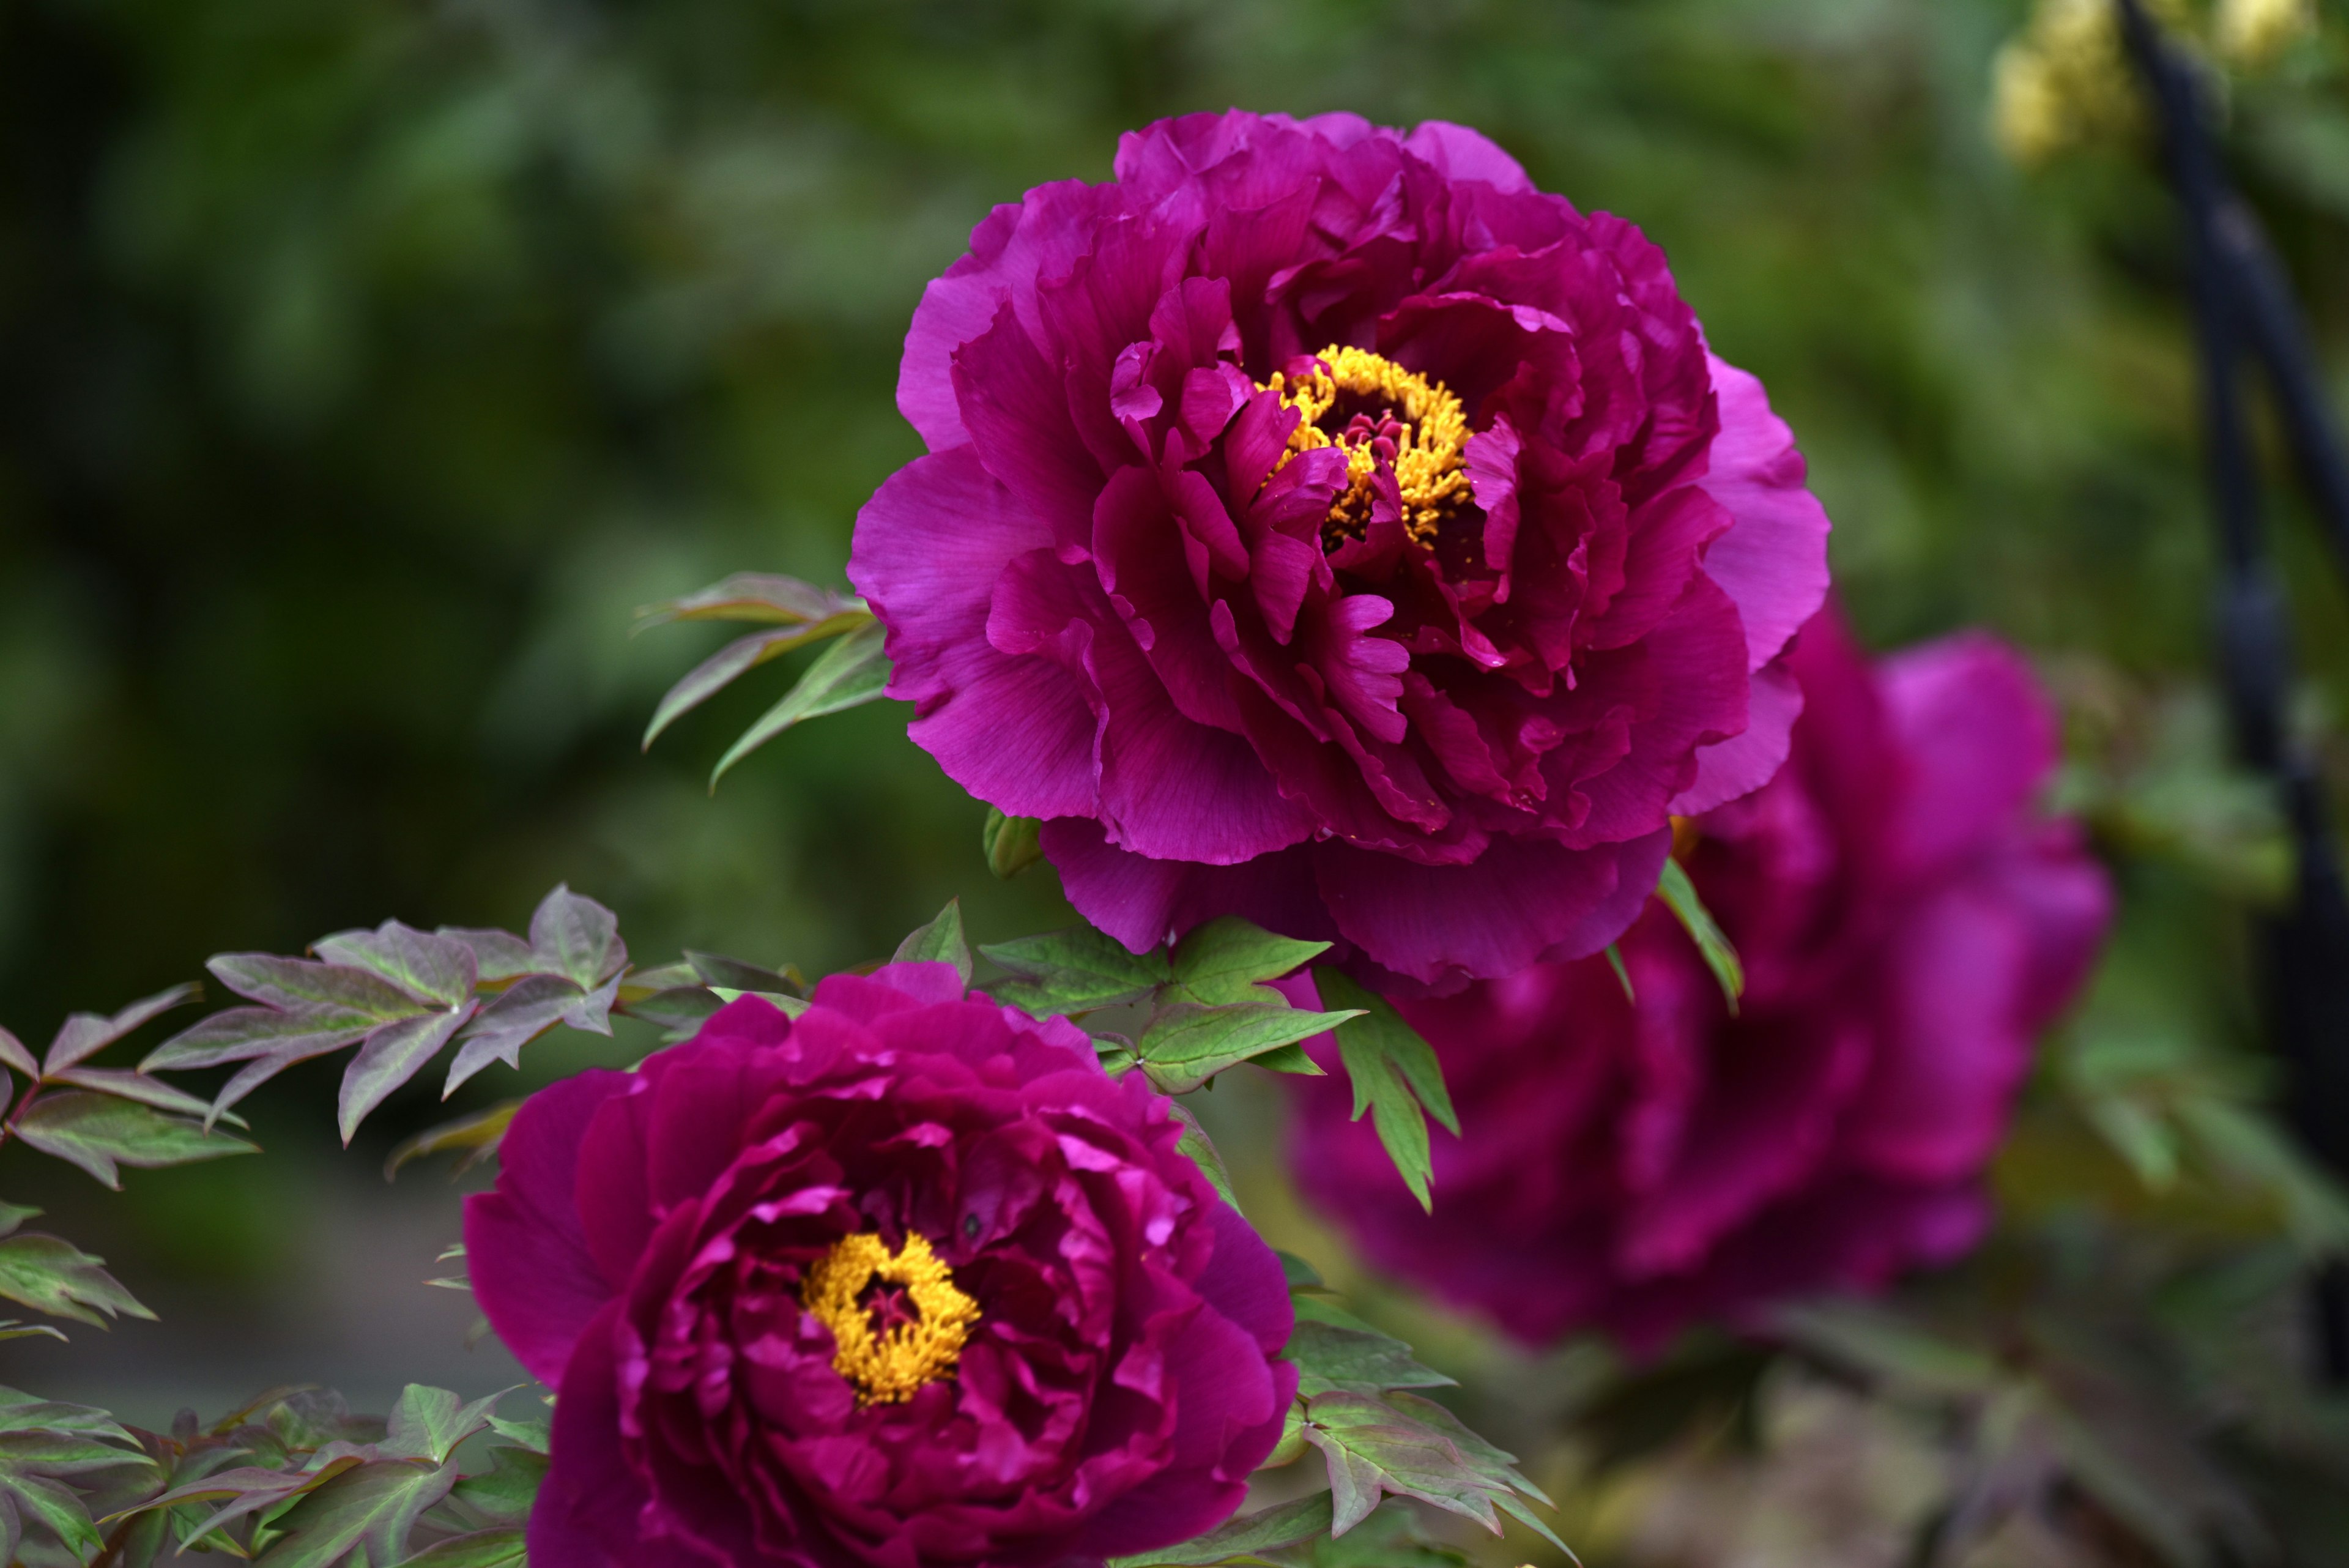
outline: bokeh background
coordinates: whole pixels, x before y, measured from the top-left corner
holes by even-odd
[[[2028,648],[2067,703],[2075,759],[2065,797],[2090,815],[2130,900],[2114,960],[2037,1091],[2046,1158],[2009,1174],[2019,1214],[2142,1216],[2245,1256],[2304,1255],[2338,1219],[2333,1195],[2272,1137],[2241,930],[2280,885],[2281,848],[2257,787],[2229,774],[2205,670],[2210,572],[2174,213],[2127,116],[2025,167],[1992,133],[1998,52],[2033,25],[2023,0],[0,0],[0,1021],[38,1045],[69,1009],[108,1009],[185,978],[219,950],[294,951],[326,931],[382,919],[515,926],[558,879],[611,904],[646,962],[691,945],[817,971],[876,955],[957,892],[981,940],[1064,919],[1048,872],[994,884],[977,850],[981,813],[904,739],[904,711],[881,703],[785,737],[707,791],[709,764],[791,676],[765,670],[638,754],[653,701],[721,635],[705,627],[628,637],[631,608],[743,567],[838,584],[856,507],[918,444],[892,405],[898,345],[915,299],[991,204],[1057,177],[1106,178],[1118,131],[1165,113],[1227,106],[1470,121],[1513,151],[1544,187],[1633,219],[1663,245],[1718,350],[1761,375],[1809,457],[1845,603],[1878,646],[1983,624]],[[441,1113],[424,1090],[397,1099],[347,1154],[334,1144],[331,1063],[291,1074],[250,1106],[269,1157],[131,1176],[121,1198],[9,1147],[0,1186],[109,1262],[164,1320],[0,1351],[0,1378],[160,1422],[181,1398],[221,1405],[264,1382],[327,1379],[379,1406],[409,1376],[478,1390],[506,1381],[495,1347],[463,1348],[470,1303],[419,1286],[457,1221],[438,1173],[378,1180],[387,1145]],[[2306,303],[2339,393],[2349,394],[2349,19],[2335,12],[2229,73],[2227,141]],[[1783,1560],[1639,1522],[1709,1485],[1773,1494],[1841,1542],[1939,1496],[1835,1399],[1807,1384],[1770,1407],[1819,1474],[1895,1467],[1860,1503],[1703,1471],[1702,1442],[1585,1514],[1586,1539],[1646,1563]],[[2349,602],[2292,502],[2279,498],[2280,548],[2308,674],[2302,718],[2324,747],[2349,669]],[[1554,1434],[1538,1402],[1584,1375],[1557,1360],[1526,1364],[1492,1418],[1530,1447]],[[1904,1562],[1905,1523],[1847,1560],[1797,1532],[1783,1561]],[[1500,1353],[1395,1301],[1458,1368]],[[543,1043],[545,1073],[642,1046]],[[1260,1168],[1249,1176],[1281,1224],[1309,1236]],[[1270,1108],[1244,1101],[1218,1114],[1271,1132]],[[494,1068],[468,1096],[516,1092]]]

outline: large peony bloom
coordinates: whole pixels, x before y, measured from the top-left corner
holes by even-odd
[[[1473,130],[1433,121],[1404,136],[1340,114],[1301,121],[1234,112],[1164,121],[1123,139],[1112,184],[1050,184],[995,211],[916,311],[902,365],[898,403],[931,450],[885,483],[858,518],[850,576],[886,626],[893,694],[917,704],[911,733],[962,786],[1009,814],[1045,819],[1042,842],[1079,910],[1137,950],[1223,912],[1348,948],[1366,976],[1434,990],[1603,947],[1639,910],[1669,849],[1668,818],[1744,794],[1775,772],[1799,699],[1773,659],[1825,593],[1826,520],[1758,382],[1712,356],[1659,251],[1629,223],[1536,191],[1516,163]]]
[[[1635,1004],[1602,958],[1539,967],[1447,999],[1402,1004],[1440,1054],[1466,1137],[1436,1149],[1433,1218],[1423,1216],[1343,1095],[1304,1084],[1294,1165],[1309,1194],[1377,1264],[1537,1344],[1594,1324],[1649,1348],[1696,1315],[1742,1321],[1791,1293],[1877,1288],[1904,1266],[1948,1262],[1975,1244],[1990,1218],[1980,1176],[2002,1137],[2037,1033],[2068,1001],[2095,954],[2109,912],[2108,885],[2070,822],[2044,818],[2033,805],[2055,761],[2052,719],[2025,665],[1991,639],[1965,635],[1867,666],[1831,615],[1804,629],[1790,660],[1807,699],[1787,767],[1762,792],[1706,815],[1682,835],[1690,875],[1743,956],[1750,986],[1734,1018],[1690,940],[1659,901],[1620,943]]]
[[[753,1564],[1076,1564],[1172,1543],[1220,1523],[1277,1439],[1297,1371],[1277,1360],[1293,1320],[1278,1261],[1175,1146],[1183,1128],[1136,1076],[1112,1082],[1079,1030],[966,997],[950,965],[915,963],[824,981],[799,1019],[745,997],[635,1073],[587,1072],[541,1092],[514,1118],[496,1191],[468,1199],[465,1239],[474,1290],[492,1324],[528,1369],[558,1389],[551,1470],[530,1521],[529,1554],[547,1568],[747,1568]]]

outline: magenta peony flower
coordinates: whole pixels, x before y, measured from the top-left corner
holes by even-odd
[[[1770,785],[1689,825],[1683,855],[1694,883],[1740,951],[1750,983],[1735,1018],[1690,940],[1659,901],[1620,943],[1636,1005],[1601,957],[1539,967],[1444,1000],[1402,1004],[1440,1054],[1466,1137],[1437,1147],[1433,1219],[1409,1197],[1366,1126],[1349,1123],[1347,1092],[1302,1080],[1295,1166],[1311,1200],[1339,1221],[1373,1262],[1537,1344],[1595,1324],[1650,1349],[1693,1316],[1745,1319],[1788,1294],[1878,1287],[1901,1267],[1950,1262],[1976,1243],[1990,1218],[1980,1176],[2002,1137],[2037,1033],[2067,1002],[2089,968],[2109,915],[2109,888],[2073,823],[2039,816],[2033,805],[2055,760],[2052,719],[2023,661],[1987,637],[1965,635],[1887,659],[1871,673],[1830,612],[1805,628],[1790,659],[1806,697],[1788,766]]]
[[[1305,939],[1343,941],[1367,974],[1436,989],[1602,948],[1639,911],[1669,849],[1668,819],[1749,792],[1781,763],[1798,694],[1772,660],[1825,593],[1826,520],[1757,381],[1712,357],[1658,250],[1630,224],[1536,191],[1514,161],[1472,130],[1433,121],[1404,136],[1340,114],[1300,121],[1235,112],[1164,120],[1123,140],[1113,184],[1054,183],[995,211],[916,310],[902,365],[898,403],[931,450],[884,484],[858,518],[850,576],[886,627],[893,695],[917,704],[911,733],[961,785],[1010,815],[1046,819],[1041,841],[1080,911],[1137,950],[1225,912]]]
[[[1175,1146],[1183,1129],[1137,1076],[1111,1081],[1079,1030],[966,997],[950,965],[906,963],[823,981],[799,1019],[745,997],[634,1073],[591,1071],[548,1087],[522,1108],[505,1141],[497,1190],[468,1199],[465,1240],[475,1293],[499,1334],[532,1372],[557,1388],[552,1469],[530,1521],[529,1552],[545,1568],[781,1564],[1073,1564],[1177,1542],[1222,1521],[1278,1438],[1298,1373],[1278,1360],[1293,1320],[1278,1261]]]

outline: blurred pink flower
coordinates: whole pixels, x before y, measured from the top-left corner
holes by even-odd
[[[1774,659],[1825,594],[1826,519],[1758,381],[1712,356],[1659,251],[1630,223],[1537,191],[1514,161],[1474,130],[1433,121],[1404,135],[1343,114],[1301,121],[1236,111],[1163,121],[1123,140],[1112,184],[1049,184],[988,216],[914,316],[898,401],[931,450],[884,484],[858,518],[850,576],[886,627],[893,694],[917,705],[911,733],[964,788],[1010,815],[1046,819],[1041,841],[1080,911],[1137,950],[1226,912],[1297,937],[1342,941],[1364,977],[1434,991],[1603,948],[1641,908],[1670,846],[1667,820],[1750,792],[1778,768],[1799,696]]]
[[[1465,1137],[1438,1139],[1432,1219],[1407,1194],[1338,1079],[1300,1081],[1294,1167],[1308,1193],[1378,1265],[1537,1344],[1593,1325],[1651,1349],[1694,1317],[1742,1320],[1794,1293],[1877,1289],[1902,1267],[1951,1261],[1977,1243],[1990,1219],[1982,1172],[2002,1137],[2037,1034],[2068,1002],[2091,965],[2109,917],[2110,890],[2075,825],[2033,809],[2056,759],[2053,717],[2022,659],[1988,637],[1966,634],[1867,664],[1831,610],[1803,629],[1789,658],[1806,696],[1789,763],[1770,785],[1689,824],[1682,852],[1694,883],[1742,954],[1750,985],[1734,1018],[1692,943],[1659,900],[1620,943],[1636,1004],[1601,958],[1540,966],[1446,999],[1400,1004],[1441,1054]]]
[[[465,1239],[475,1294],[501,1337],[532,1373],[557,1389],[552,1469],[529,1521],[530,1558],[551,1568],[839,1568],[944,1563],[1061,1568],[1174,1543],[1224,1521],[1278,1436],[1299,1375],[1278,1354],[1293,1319],[1278,1259],[1176,1146],[1184,1128],[1138,1074],[1112,1082],[1081,1031],[968,997],[949,964],[904,963],[823,981],[798,1019],[746,996],[634,1073],[587,1071],[533,1096],[505,1138],[496,1191],[468,1199]]]

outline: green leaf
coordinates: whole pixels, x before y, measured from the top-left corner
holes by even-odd
[[[1186,1129],[1175,1147],[1198,1166],[1222,1198],[1237,1211],[1240,1207],[1231,1185],[1227,1170],[1217,1150],[1195,1115],[1187,1107],[1169,1101],[1169,1110]]]
[[[206,1117],[212,1109],[209,1101],[140,1072],[81,1066],[66,1069],[55,1075],[55,1081],[146,1105],[163,1111]],[[242,1127],[247,1125],[242,1117],[224,1113],[216,1118]]]
[[[1299,1394],[1309,1400],[1319,1394],[1338,1389],[1376,1395],[1394,1388],[1453,1386],[1457,1381],[1420,1364],[1405,1343],[1382,1334],[1338,1326],[1299,1317],[1281,1355],[1300,1368]]]
[[[1604,950],[1609,966],[1618,981],[1627,1002],[1636,1005],[1636,993],[1618,944],[1610,943]]]
[[[638,608],[633,633],[677,621],[707,619],[784,624],[816,622],[848,612],[868,613],[862,599],[845,596],[781,574],[734,573],[714,585],[679,597]]]
[[[385,1167],[386,1179],[391,1179],[401,1167],[418,1158],[460,1149],[468,1156],[459,1166],[460,1171],[494,1154],[523,1101],[515,1098],[475,1114],[440,1124],[403,1141],[391,1151]]]
[[[981,954],[1008,973],[1009,981],[990,982],[987,990],[998,1000],[1040,1016],[1077,1013],[1145,1000],[1173,975],[1164,952],[1132,953],[1114,939],[1089,926],[1081,926],[979,949]]]
[[[1675,859],[1667,857],[1656,890],[1687,931],[1721,986],[1732,1015],[1737,1012],[1745,980],[1738,954],[1703,904],[1684,867]]]
[[[86,1562],[104,1549],[104,1541],[78,1495],[64,1484],[0,1464],[0,1495],[13,1502],[24,1522],[38,1525],[73,1553],[73,1560]]]
[[[566,884],[557,884],[533,910],[529,930],[531,952],[540,966],[539,972],[561,976],[573,981],[582,992],[591,992],[620,974],[626,965],[627,950],[618,933],[616,915],[594,898],[574,893]]]
[[[545,1456],[551,1452],[551,1421],[544,1419],[516,1421],[492,1415],[489,1419],[491,1429],[499,1435],[533,1453]]]
[[[972,956],[965,937],[958,898],[951,899],[933,920],[914,931],[901,942],[893,958],[893,962],[943,961],[952,964],[966,990],[971,984],[973,971]]]
[[[517,1568],[525,1562],[525,1533],[521,1528],[500,1528],[445,1539],[397,1564],[394,1568],[505,1568],[511,1564]]]
[[[1480,1479],[1450,1438],[1372,1396],[1341,1391],[1323,1394],[1308,1402],[1306,1439],[1323,1452],[1330,1476],[1333,1503],[1332,1534],[1342,1534],[1371,1513],[1383,1493],[1409,1496],[1477,1521],[1497,1535],[1502,1530],[1492,1500],[1493,1486]]]
[[[388,1454],[428,1460],[435,1464],[445,1462],[460,1444],[476,1433],[489,1428],[488,1416],[501,1398],[519,1384],[465,1405],[454,1392],[419,1385],[407,1385],[388,1417],[387,1437],[382,1449]]]
[[[493,1468],[489,1472],[466,1478],[457,1483],[453,1495],[488,1518],[502,1522],[520,1523],[526,1520],[552,1461],[544,1452],[501,1445],[489,1450]]]
[[[1775,1324],[1793,1343],[1824,1358],[1921,1393],[1962,1396],[1981,1395],[1998,1386],[2006,1376],[1998,1361],[1981,1351],[1943,1339],[1878,1308],[1849,1303],[1825,1302],[1784,1307],[1773,1316]]]
[[[212,1014],[162,1043],[139,1064],[140,1072],[207,1067],[232,1062],[265,1058],[284,1065],[354,1044],[385,1022],[370,1014],[338,1009],[291,1011],[258,1006],[232,1008]],[[428,1010],[410,1003],[408,1015],[420,1015]]]
[[[1275,935],[1237,917],[1226,916],[1194,929],[1176,944],[1170,957],[1174,984],[1184,999],[1210,1005],[1269,1002],[1278,995],[1259,983],[1290,973],[1330,949],[1327,941],[1302,941]]]
[[[155,1316],[103,1268],[103,1259],[83,1252],[57,1237],[37,1232],[17,1232],[0,1240],[0,1295],[42,1313],[104,1328],[107,1316],[125,1315],[150,1320]]]
[[[421,1002],[451,1008],[471,999],[479,976],[479,961],[471,946],[457,937],[422,931],[391,919],[372,931],[358,929],[334,934],[311,945],[318,957],[333,963],[371,971]]]
[[[740,760],[797,723],[877,700],[884,696],[889,675],[883,628],[876,620],[857,628],[828,649],[811,664],[793,689],[753,725],[725,753],[712,772],[710,784],[713,794],[718,781]]]
[[[1321,1537],[1283,1554],[1282,1562],[1296,1568],[1469,1568],[1471,1558],[1457,1549],[1428,1538],[1410,1507],[1401,1503],[1379,1507],[1365,1521],[1340,1538]]]
[[[157,1015],[192,1000],[202,993],[194,983],[183,983],[134,1002],[109,1018],[79,1012],[69,1016],[53,1041],[43,1064],[42,1075],[52,1075],[80,1063]]]
[[[218,1130],[208,1132],[201,1122],[171,1116],[136,1102],[90,1091],[71,1090],[42,1097],[16,1121],[17,1136],[28,1146],[78,1166],[109,1187],[119,1189],[118,1165],[157,1168],[258,1150],[254,1145]]]
[[[26,1325],[15,1319],[0,1319],[0,1341],[38,1336],[49,1336],[65,1343],[68,1338],[63,1332],[51,1325],[45,1324]]]
[[[729,988],[740,992],[793,994],[804,992],[806,985],[795,969],[788,973],[730,958],[688,950],[684,955],[694,974],[706,986]]]
[[[337,1117],[342,1142],[347,1147],[362,1119],[427,1064],[474,1015],[479,1004],[471,997],[445,1012],[399,1021],[374,1032],[361,1044],[347,1065],[338,1093]]]
[[[1316,1293],[1329,1290],[1323,1278],[1311,1263],[1298,1255],[1276,1249],[1276,1256],[1280,1262],[1288,1288],[1292,1293],[1308,1292]]]
[[[647,752],[659,734],[677,719],[709,699],[749,670],[802,647],[850,631],[873,620],[869,610],[847,609],[805,624],[750,634],[725,646],[675,683],[659,701],[642,739],[640,749]]]
[[[1182,1094],[1195,1088],[1217,1073],[1253,1057],[1329,1031],[1359,1015],[1355,1011],[1319,1012],[1288,1007],[1243,1003],[1220,1007],[1181,1002],[1158,1012],[1137,1042],[1136,1054],[1144,1073],[1163,1094]]]
[[[269,1007],[329,1020],[365,1020],[375,1025],[432,1010],[373,971],[343,964],[250,952],[216,955],[206,963],[209,971],[237,994]]]
[[[645,1021],[664,1031],[665,1039],[681,1039],[698,1031],[701,1024],[726,1004],[723,1000],[704,985],[664,989],[623,1006],[626,1015]]]
[[[37,1216],[44,1211],[38,1208],[0,1202],[0,1239],[12,1234],[27,1220]]]
[[[1206,1568],[1232,1562],[1257,1560],[1259,1554],[1306,1542],[1329,1532],[1332,1521],[1331,1495],[1326,1491],[1235,1518],[1208,1533],[1177,1544],[1144,1553],[1108,1559],[1104,1568]]]
[[[1009,880],[1043,859],[1040,845],[1040,822],[1033,818],[1008,816],[999,809],[990,805],[982,830],[982,849],[992,874],[1000,879]]]
[[[454,1463],[433,1468],[403,1460],[365,1462],[309,1490],[295,1506],[271,1522],[283,1532],[255,1561],[259,1568],[329,1568],[362,1547],[369,1563],[396,1563],[405,1559],[407,1538],[419,1516],[449,1493],[458,1476]]]
[[[1252,1064],[1263,1070],[1297,1075],[1327,1076],[1326,1073],[1298,1044],[1278,1047],[1252,1058]]]
[[[1337,971],[1326,968],[1315,971],[1315,984],[1325,1004],[1353,1008],[1363,1015],[1336,1032],[1340,1058],[1354,1088],[1353,1119],[1370,1110],[1381,1144],[1421,1207],[1432,1212],[1432,1153],[1423,1109],[1457,1137],[1460,1127],[1433,1048],[1383,1000]]]

